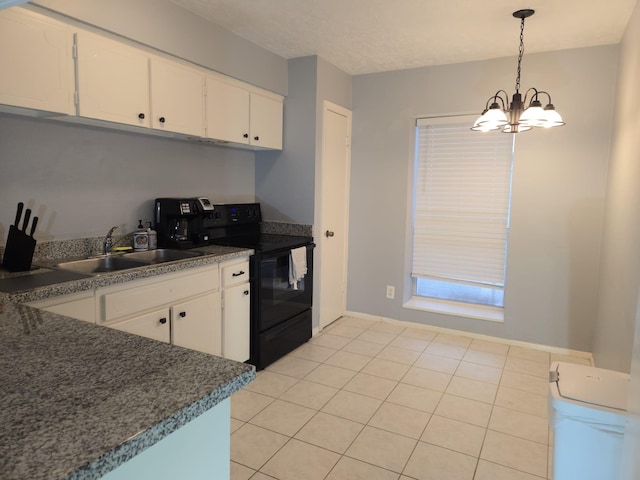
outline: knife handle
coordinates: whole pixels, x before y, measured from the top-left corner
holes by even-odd
[[[33,237],[38,221],[38,217],[36,216],[34,216],[32,223],[30,232],[29,236],[32,237]]]
[[[24,203],[23,202],[19,202],[17,206],[17,211],[14,224],[16,228],[19,228],[19,222],[21,218],[24,205]]]
[[[22,227],[22,231],[25,232],[26,230],[26,228],[30,219],[31,213],[31,209],[26,208],[25,214]]]

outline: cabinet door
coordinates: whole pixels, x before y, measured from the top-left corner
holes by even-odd
[[[74,96],[75,86],[72,50],[73,46],[73,35],[67,26],[40,15],[17,8],[0,11],[0,63],[2,70],[0,77],[0,104],[4,104],[38,110],[68,114],[75,114]]]
[[[123,331],[168,343],[170,342],[170,336],[169,309],[166,308],[113,324],[107,325],[111,328]]]
[[[215,355],[221,355],[222,346],[221,309],[221,299],[220,292],[214,292],[175,305],[171,308],[172,330],[172,343],[176,345]]]
[[[78,112],[80,116],[131,125],[148,127],[150,123],[149,106],[149,70],[147,54],[132,47],[89,32],[79,31],[77,35]]]
[[[241,362],[247,361],[250,356],[250,284],[246,283],[231,288],[225,289],[223,293],[224,297],[223,320],[223,357]]]
[[[282,149],[283,127],[283,105],[282,101],[278,100],[255,93],[251,93],[250,124],[250,143],[255,146],[273,149]]]
[[[150,65],[151,71],[151,81],[150,85],[151,95],[152,128],[174,132],[194,135],[200,137],[204,136],[203,127],[203,82],[204,78],[202,74],[183,65],[152,56]]]
[[[206,137],[241,144],[249,144],[249,101],[250,95],[248,91],[236,85],[231,84],[214,77],[206,77]]]

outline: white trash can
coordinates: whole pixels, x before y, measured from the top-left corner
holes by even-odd
[[[614,371],[562,362],[554,362],[551,366],[550,376],[549,421],[554,435],[553,454],[553,480],[618,480],[621,465],[629,385],[629,375]]]

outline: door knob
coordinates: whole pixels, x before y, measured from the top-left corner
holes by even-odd
[[[325,233],[325,236],[328,237],[332,237],[334,236],[334,232],[332,231],[327,230]]]

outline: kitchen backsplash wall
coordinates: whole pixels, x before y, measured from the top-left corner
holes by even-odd
[[[118,236],[133,231],[139,219],[152,221],[154,198],[162,196],[207,196],[215,203],[255,201],[255,160],[253,152],[242,150],[70,124],[56,121],[0,114],[0,241],[4,245],[9,227],[14,221],[17,203],[22,200],[40,220],[34,237],[40,242],[45,241],[105,235],[110,227],[118,225]]]

